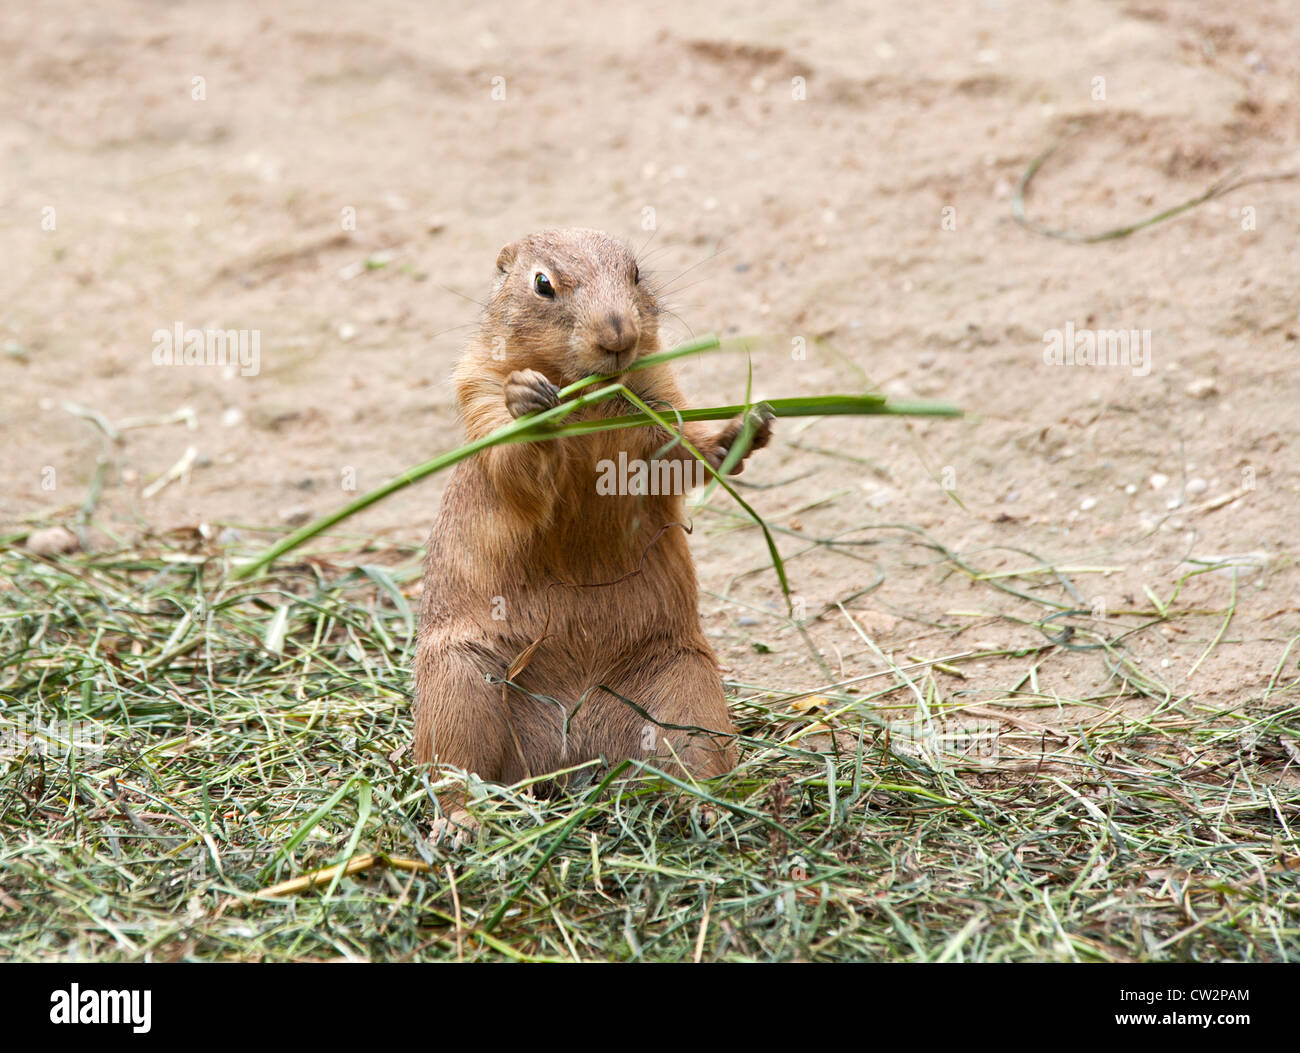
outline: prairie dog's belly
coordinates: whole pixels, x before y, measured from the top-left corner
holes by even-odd
[[[643,560],[630,560],[620,566],[606,567],[508,562],[490,567],[470,564],[458,567],[456,558],[432,570],[425,582],[425,624],[460,635],[491,639],[526,647],[541,635],[599,649],[620,649],[670,628],[698,626],[697,593],[693,566],[680,537],[670,539],[665,531]],[[660,544],[678,548],[674,554],[655,552]]]
[[[622,641],[698,625],[696,579],[683,525],[685,517],[680,496],[597,494],[595,468],[567,473],[556,481],[557,504],[545,521],[534,521],[502,504],[480,464],[470,460],[458,465],[446,491],[430,544],[430,560],[424,586],[422,622],[452,634],[527,644],[542,634],[598,646],[622,646]]]
[[[434,607],[450,612],[452,619],[464,618],[494,635],[534,637],[544,632],[549,636],[599,640],[644,636],[670,626],[698,619],[693,574],[688,581],[648,580],[634,574],[623,579],[597,583],[576,583],[558,579],[518,579],[503,575],[471,593],[449,584],[444,589],[435,585]]]

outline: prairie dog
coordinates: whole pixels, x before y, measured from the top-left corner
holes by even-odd
[[[482,451],[455,467],[432,531],[424,580],[415,671],[415,760],[453,764],[490,781],[513,782],[591,760],[646,759],[658,767],[708,778],[735,767],[734,733],[714,653],[700,627],[695,569],[686,543],[683,493],[610,493],[598,484],[602,464],[636,461],[693,467],[695,459],[672,432],[649,426],[541,442],[501,445]],[[455,373],[459,409],[471,441],[527,413],[556,405],[558,389],[592,373],[617,375],[637,358],[658,350],[658,300],[627,247],[598,230],[566,229],[535,233],[501,249],[491,299]],[[686,423],[681,431],[716,469],[744,427],[740,420]],[[667,365],[627,373],[623,381],[649,404],[684,408],[685,402]],[[629,414],[637,408],[621,396],[588,408],[570,420]],[[767,445],[771,416],[763,415],[750,450]],[[438,802],[455,820],[465,817],[459,797]]]

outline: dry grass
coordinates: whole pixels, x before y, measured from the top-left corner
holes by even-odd
[[[42,560],[14,547],[0,554],[0,697],[7,734],[0,778],[0,956],[9,959],[1050,960],[1300,960],[1300,870],[1294,768],[1300,737],[1296,651],[1288,648],[1266,693],[1227,714],[1167,703],[1157,685],[1126,666],[1121,635],[1094,651],[1115,673],[1115,691],[1105,699],[1071,699],[1072,706],[1113,715],[1048,737],[1034,730],[1042,700],[1026,684],[1002,691],[999,764],[900,739],[883,706],[928,709],[937,720],[950,704],[925,663],[854,685],[827,685],[812,698],[771,685],[729,685],[743,736],[741,768],[709,786],[609,780],[609,771],[582,771],[568,797],[539,802],[520,787],[476,786],[480,839],[457,850],[427,845],[428,787],[405,756],[413,615],[405,595],[419,575],[418,552],[389,549],[358,570],[341,556],[317,556],[254,581],[231,582],[225,554],[196,539],[181,547]],[[103,748],[19,747],[13,729],[51,721],[85,721]],[[990,578],[983,587],[1009,590],[1046,629],[1063,608],[1046,581]],[[300,882],[301,890],[268,897],[268,887],[349,860],[353,873]],[[1122,696],[1150,702],[1143,717],[1126,717],[1112,703]],[[972,571],[959,554],[941,550],[956,570]]]

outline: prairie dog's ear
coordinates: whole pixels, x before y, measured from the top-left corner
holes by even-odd
[[[496,261],[496,267],[499,272],[503,274],[507,273],[515,259],[517,254],[517,243],[510,243],[501,249]]]

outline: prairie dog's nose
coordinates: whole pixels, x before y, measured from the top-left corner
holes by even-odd
[[[639,338],[639,326],[635,319],[630,316],[611,311],[593,334],[600,349],[610,354],[617,355],[635,346]]]

